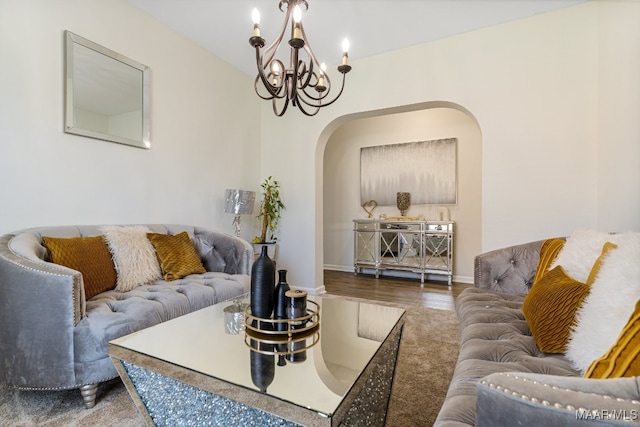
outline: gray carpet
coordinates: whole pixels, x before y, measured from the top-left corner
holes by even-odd
[[[402,338],[386,426],[428,426],[432,425],[443,402],[454,368],[459,346],[459,330],[455,314],[451,311],[412,307],[407,309],[407,318]],[[78,390],[50,392],[13,390],[5,385],[0,385],[0,426],[45,426],[54,427],[93,426],[135,427],[144,425],[125,388],[117,378],[99,387],[97,404],[93,409],[85,410]]]

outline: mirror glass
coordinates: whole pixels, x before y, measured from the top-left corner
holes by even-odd
[[[79,135],[133,146],[146,149],[150,148],[149,121],[149,68],[126,57],[92,42],[69,31],[65,31],[66,60],[65,129],[66,133]]]

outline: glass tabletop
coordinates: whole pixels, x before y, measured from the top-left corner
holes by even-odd
[[[333,414],[344,397],[366,367],[386,337],[403,315],[404,309],[329,297],[309,296],[309,300],[315,302],[319,309],[319,328],[311,330],[305,341],[306,350],[287,355],[267,354],[279,350],[276,346],[266,347],[259,345],[244,331],[237,331],[225,324],[225,307],[228,315],[236,311],[232,306],[239,304],[248,305],[250,298],[246,295],[235,300],[217,304],[114,340],[112,344],[208,375],[235,385],[257,391],[265,392],[269,395],[327,415]],[[266,351],[257,352],[252,350],[251,346]]]

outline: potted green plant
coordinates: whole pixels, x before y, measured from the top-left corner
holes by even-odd
[[[256,236],[253,241],[254,245],[254,252],[260,253],[262,245],[269,245],[269,256],[275,260],[276,254],[276,233],[281,216],[281,212],[285,207],[280,196],[280,183],[270,176],[261,184],[262,194],[262,199],[260,207],[260,212],[258,216],[261,220],[261,231],[260,236]]]

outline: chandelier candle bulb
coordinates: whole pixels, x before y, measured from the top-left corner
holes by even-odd
[[[273,62],[271,66],[271,70],[273,75],[273,79],[272,82],[273,86],[277,86],[280,72],[280,67],[278,63],[277,62]]]
[[[319,75],[318,86],[324,87],[324,74],[326,71],[326,64],[323,62],[321,65],[321,70]]]
[[[301,8],[297,5],[296,5],[293,10],[293,17],[294,25],[293,34],[293,38],[298,39],[302,38],[301,37],[300,25],[302,14]]]
[[[255,7],[252,12],[252,19],[254,26],[254,36],[256,37],[261,37],[259,25],[260,23],[260,14],[259,12]]]
[[[343,41],[342,46],[343,54],[342,61],[342,65],[348,65],[348,52],[350,45],[348,39],[345,38]]]

